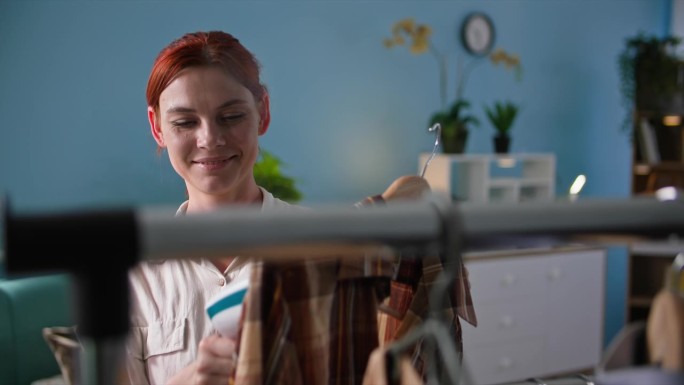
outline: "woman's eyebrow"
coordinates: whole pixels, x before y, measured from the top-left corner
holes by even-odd
[[[191,113],[196,111],[192,108],[180,106],[175,106],[168,109],[167,112],[168,114],[173,113]],[[238,99],[231,99],[227,101],[220,105],[217,109],[219,110],[234,105],[248,103],[243,99]]]
[[[236,99],[232,99],[227,101],[220,105],[217,109],[221,109],[232,106],[232,105],[241,104],[246,104],[247,102],[246,100],[237,98]]]
[[[194,112],[194,109],[186,107],[176,106],[178,107],[172,107],[167,110],[167,113],[183,113]]]

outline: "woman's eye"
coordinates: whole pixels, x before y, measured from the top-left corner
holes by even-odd
[[[243,113],[238,113],[234,114],[229,114],[221,116],[221,121],[226,122],[233,122],[238,120],[245,116],[245,114]]]
[[[195,123],[195,121],[191,120],[176,120],[171,122],[171,124],[174,126],[172,127],[183,128],[188,128],[192,127]]]

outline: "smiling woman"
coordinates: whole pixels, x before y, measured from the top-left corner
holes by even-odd
[[[185,181],[189,196],[188,211],[200,211],[230,202],[252,203],[261,200],[261,195],[252,174],[258,153],[257,137],[266,132],[268,117],[268,99],[264,96],[258,104],[251,93],[232,76],[227,76],[225,70],[216,66],[184,69],[159,96],[159,115],[153,107],[149,107],[149,118],[152,134],[160,147],[167,148],[170,160],[175,170]]]
[[[148,117],[151,133],[159,147],[167,150],[170,162],[176,172],[185,182],[188,198],[178,209],[178,215],[208,211],[231,205],[260,205],[263,211],[290,206],[256,183],[253,171],[259,152],[258,137],[266,132],[270,122],[269,99],[266,87],[261,83],[259,65],[255,57],[230,34],[215,31],[186,34],[162,50],[154,63],[147,85]],[[209,380],[227,383],[235,373],[237,362],[236,343],[231,337],[215,335],[209,318],[203,316],[205,304],[225,285],[249,276],[249,263],[238,257],[230,256],[218,259],[195,261],[190,260],[140,264],[130,273],[131,295],[131,335],[128,348],[127,374],[131,384],[204,384]]]
[[[269,100],[266,88],[259,80],[259,62],[234,37],[218,32],[188,34],[172,43],[159,54],[151,73],[147,88],[148,116],[152,134],[159,146],[168,150],[171,163],[176,171],[185,181],[189,197],[187,210],[191,212],[210,209],[222,204],[235,202],[250,203],[260,201],[261,194],[252,175],[252,170],[258,154],[257,136],[265,134],[270,121]]]

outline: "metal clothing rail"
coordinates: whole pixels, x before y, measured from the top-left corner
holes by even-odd
[[[590,377],[579,374],[572,376],[570,375],[562,377],[550,379],[540,378],[532,378],[522,381],[518,381],[509,383],[501,384],[499,385],[595,385],[595,381]]]
[[[679,201],[662,202],[651,198],[636,198],[513,204],[453,204],[440,195],[433,195],[430,199],[362,209],[330,206],[309,210],[288,210],[262,213],[260,209],[244,207],[179,217],[170,209],[146,208],[59,213],[39,215],[14,215],[5,204],[4,217],[6,258],[10,271],[32,271],[48,268],[70,268],[70,264],[86,264],[97,255],[98,263],[105,257],[114,256],[126,265],[141,260],[206,257],[225,255],[257,255],[263,258],[309,257],[352,254],[372,248],[386,246],[403,248],[418,245],[439,246],[439,241],[443,236],[442,217],[459,216],[463,225],[455,230],[467,245],[495,244],[510,237],[519,238],[541,236],[571,237],[617,235],[637,238],[665,236],[672,233],[684,233],[684,203]],[[50,249],[50,256],[45,256],[44,249]],[[98,246],[97,254],[93,252],[92,246]]]
[[[204,215],[175,218],[167,211],[147,210],[139,212],[138,219],[141,226],[142,259],[175,258],[189,258],[201,251],[203,255],[250,254],[268,257],[282,258],[284,254],[315,256],[338,255],[343,251],[356,252],[355,248],[375,247],[385,245],[404,248],[414,245],[437,245],[444,235],[443,218],[458,215],[463,225],[453,230],[468,244],[485,246],[510,237],[545,236],[575,237],[608,235],[642,237],[663,236],[672,233],[684,233],[684,202],[663,202],[650,198],[492,205],[454,204],[435,194],[431,199],[418,202],[399,203],[385,207],[374,207],[361,210],[336,207],[326,207],[309,211],[287,211],[263,213],[247,208],[226,210]],[[330,243],[337,244],[338,248],[329,247]]]
[[[238,207],[201,214],[176,217],[173,210],[145,208],[40,214],[14,214],[6,201],[0,208],[0,227],[4,228],[5,263],[9,273],[18,273],[63,270],[73,272],[78,289],[77,307],[82,310],[78,327],[84,335],[96,341],[104,341],[126,334],[128,325],[127,270],[138,261],[175,258],[190,258],[238,255],[280,260],[325,257],[355,257],[389,248],[400,250],[418,250],[442,253],[446,260],[457,260],[463,247],[496,245],[513,240],[543,236],[560,238],[618,236],[621,240],[684,234],[684,202],[678,200],[665,202],[650,198],[636,198],[535,203],[473,205],[452,203],[446,196],[435,194],[421,201],[396,203],[362,209],[330,206],[307,210],[287,210],[262,213],[257,207]],[[458,373],[447,368],[444,377],[448,383],[458,383]],[[109,383],[114,376],[97,373],[95,383]],[[445,293],[448,281],[439,288]]]

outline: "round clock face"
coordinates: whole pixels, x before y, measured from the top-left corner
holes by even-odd
[[[491,20],[485,15],[481,13],[475,13],[467,17],[463,25],[462,31],[462,38],[465,48],[471,53],[475,55],[484,55],[488,53],[493,46],[494,40],[494,29]]]

